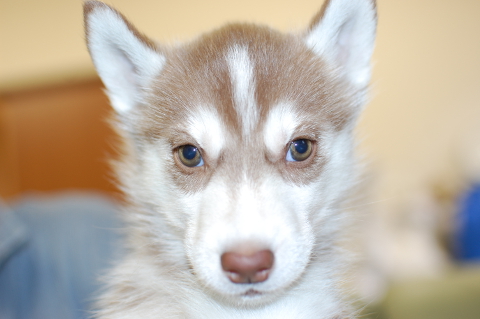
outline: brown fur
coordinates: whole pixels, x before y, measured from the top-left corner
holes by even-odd
[[[185,121],[190,115],[191,109],[196,109],[199,105],[217,110],[232,138],[230,150],[217,159],[209,158],[208,154],[204,154],[206,166],[189,169],[176,160],[172,164],[171,174],[182,186],[183,190],[189,192],[200,189],[208,183],[213,171],[232,176],[232,186],[236,183],[241,167],[256,168],[249,173],[255,180],[255,175],[271,170],[279,171],[285,179],[293,183],[305,184],[319,176],[322,165],[315,165],[322,160],[322,143],[319,138],[323,132],[333,129],[339,131],[345,129],[354,119],[356,112],[353,98],[358,92],[348,92],[349,86],[334,75],[314,53],[306,47],[302,40],[293,35],[286,35],[268,28],[245,24],[233,24],[222,28],[200,38],[194,42],[168,52],[166,56],[167,62],[159,78],[154,83],[150,97],[144,107],[140,110],[137,133],[141,139],[151,143],[160,138],[168,141],[173,153],[178,146],[196,143],[184,129]],[[295,138],[308,138],[315,141],[314,156],[305,161],[296,163],[286,163],[283,158],[267,161],[260,160],[268,158],[263,144],[257,140],[244,140],[241,133],[241,118],[236,112],[233,95],[233,90],[226,59],[227,52],[234,44],[246,47],[255,67],[255,97],[260,117],[259,123],[263,122],[273,106],[282,101],[294,103],[305,121],[298,129],[299,135]],[[242,154],[243,161],[256,162],[255,165],[238,165],[238,154]],[[263,128],[260,124],[255,130],[260,132]]]

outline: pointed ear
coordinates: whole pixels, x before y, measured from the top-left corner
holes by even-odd
[[[359,86],[364,86],[368,85],[371,75],[370,61],[373,51],[376,29],[377,20],[375,0],[326,0],[321,10],[313,20],[311,24],[305,39],[308,46],[317,54],[331,63],[340,70],[347,79],[352,83]]]
[[[87,1],[84,5],[85,30],[88,48],[92,59],[98,73],[105,85],[112,105],[118,113],[122,114],[134,108],[141,100],[142,88],[146,87],[162,69],[165,59],[153,42],[140,33],[117,11],[101,2],[95,1]]]

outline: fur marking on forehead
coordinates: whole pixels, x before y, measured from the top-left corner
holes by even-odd
[[[278,104],[269,111],[264,128],[264,142],[267,148],[267,150],[273,154],[279,154],[287,143],[292,139],[298,124],[298,120],[297,116],[293,110],[292,104],[283,102]]]
[[[216,111],[212,108],[201,106],[192,111],[189,116],[187,130],[190,135],[194,138],[201,148],[205,150],[211,158],[218,158],[219,155],[225,144],[225,134],[226,134],[221,121]]]
[[[228,50],[226,58],[233,89],[233,96],[236,110],[241,122],[242,131],[244,136],[248,136],[254,129],[258,121],[258,114],[255,96],[254,64],[250,59],[247,48],[239,45],[235,45]]]

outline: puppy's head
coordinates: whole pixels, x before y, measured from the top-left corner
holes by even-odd
[[[92,58],[118,116],[121,130],[131,145],[119,173],[128,194],[142,212],[135,217],[161,258],[169,259],[172,264],[187,260],[196,281],[216,296],[237,304],[253,304],[269,300],[297,282],[313,260],[322,260],[318,252],[331,246],[338,219],[336,207],[351,183],[353,160],[351,130],[365,98],[370,75],[370,57],[372,53],[376,21],[374,0],[332,0],[326,2],[306,32],[299,35],[283,34],[268,28],[245,24],[228,25],[181,46],[170,48],[159,46],[141,34],[120,14],[103,3],[93,1],[85,4],[87,42]]]

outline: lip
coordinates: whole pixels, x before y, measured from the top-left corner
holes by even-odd
[[[254,298],[260,297],[264,294],[263,293],[254,289],[250,289],[241,295],[243,296],[241,297]]]

